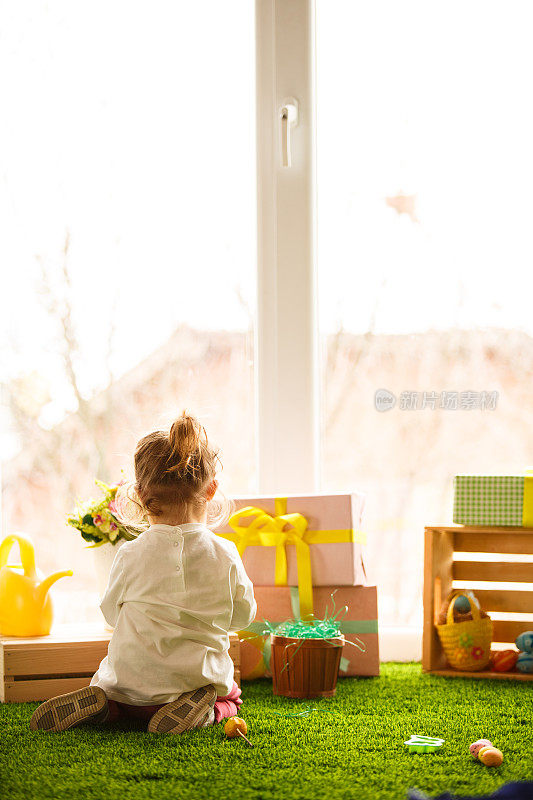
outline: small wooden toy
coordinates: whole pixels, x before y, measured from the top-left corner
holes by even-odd
[[[519,654],[517,651],[508,649],[510,650],[495,651],[492,655],[492,666],[495,671],[500,672],[506,672],[510,671],[515,667]]]
[[[241,718],[235,716],[229,718],[225,724],[224,731],[228,738],[235,738],[240,737],[245,740],[249,747],[254,747],[246,736],[247,730],[247,723]]]
[[[493,746],[493,745],[489,740],[481,739],[470,745],[469,749],[471,754],[478,760],[486,766],[493,767],[500,766],[503,762],[503,753]]]
[[[478,754],[478,759],[486,766],[492,767],[496,767],[500,766],[503,762],[503,753],[498,749],[491,746],[486,746],[481,749]]]
[[[403,743],[409,748],[409,752],[414,753],[433,753],[443,745],[445,740],[438,738],[412,734],[408,741]]]

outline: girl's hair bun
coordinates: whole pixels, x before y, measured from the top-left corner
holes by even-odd
[[[212,461],[208,456],[208,442],[205,430],[195,417],[189,415],[184,411],[180,417],[172,424],[168,435],[170,448],[167,473],[174,473],[178,477],[184,479],[189,478],[193,480],[207,478],[208,474],[202,475],[209,471],[207,462]]]

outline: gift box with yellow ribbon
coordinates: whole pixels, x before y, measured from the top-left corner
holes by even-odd
[[[242,557],[246,571],[255,586],[298,586],[300,613],[305,620],[313,615],[313,587],[326,586],[351,586],[366,583],[361,547],[366,539],[360,528],[364,502],[363,494],[349,494],[271,497],[238,498],[234,500],[236,509],[226,526],[217,530],[217,534],[234,542]]]
[[[454,501],[453,522],[464,525],[508,526],[533,527],[533,470],[527,470],[523,476],[465,475],[457,475],[454,480]]]
[[[316,619],[347,607],[346,613],[339,614],[340,629],[346,640],[340,663],[339,676],[374,676],[379,674],[378,625],[377,618],[377,591],[375,586],[314,587],[313,594]],[[292,618],[300,618],[299,595],[297,587],[255,586],[254,591],[258,608],[255,620],[246,631],[238,631],[241,642],[241,680],[251,680],[262,677],[270,677],[270,635],[263,632],[267,629],[266,621],[273,627]]]

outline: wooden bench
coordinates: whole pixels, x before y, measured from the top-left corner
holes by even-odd
[[[2,703],[15,702],[40,701],[87,686],[107,652],[111,632],[97,626],[70,626],[59,626],[48,636],[27,638],[9,637],[0,637],[0,660],[3,679],[0,691],[0,699]],[[235,680],[240,686],[240,645],[237,635],[231,635],[229,654],[235,666]]]

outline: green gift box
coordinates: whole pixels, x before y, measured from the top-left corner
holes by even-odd
[[[466,525],[507,526],[533,526],[533,475],[528,474],[524,476],[458,475],[454,477],[454,502],[453,519],[454,523]]]

